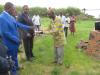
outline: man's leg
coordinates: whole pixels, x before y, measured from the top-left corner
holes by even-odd
[[[58,64],[62,64],[63,63],[63,59],[64,53],[63,46],[59,46],[61,47],[57,47],[57,62]]]
[[[37,25],[38,32],[40,30],[39,25]]]
[[[55,59],[54,63],[57,63],[58,58],[57,55],[58,57],[57,52],[57,47],[54,47],[55,51],[54,49]]]
[[[36,31],[38,31],[38,25],[36,25]]]
[[[32,50],[33,50],[33,46],[34,42],[33,43],[34,37],[33,35],[31,38],[30,36],[30,57],[34,57]]]
[[[9,73],[7,72],[5,73],[0,73],[0,75],[9,75]]]
[[[67,37],[68,27],[64,27],[65,37]]]
[[[33,25],[35,26],[35,31],[37,31],[37,25]]]
[[[14,65],[11,71],[10,70],[11,75],[17,75],[18,62],[18,57],[17,59],[18,52],[18,48],[14,48],[16,49],[10,50],[8,52],[8,56],[11,56],[13,61],[14,61]]]
[[[24,47],[27,60],[31,59],[30,58],[30,53],[29,49],[30,43],[29,42],[29,38],[25,38],[24,40],[23,38],[23,43]]]

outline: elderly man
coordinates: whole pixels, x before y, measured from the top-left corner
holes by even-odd
[[[54,41],[55,55],[55,59],[54,63],[61,64],[59,65],[63,64],[63,57],[64,51],[63,53],[64,45],[64,34],[61,21],[60,19],[56,17],[53,11],[52,11],[48,13],[49,18],[51,18],[52,19],[51,24],[49,27],[50,27],[51,30],[52,28],[52,33]]]
[[[25,51],[26,56],[27,60],[30,60],[28,61],[32,60],[32,57],[34,57],[33,52],[32,54],[33,44],[34,34],[34,30],[32,31],[27,32],[23,31],[23,37],[22,37]],[[28,26],[33,26],[33,24],[31,18],[29,16],[29,7],[26,5],[23,6],[23,11],[21,15],[20,14],[18,18],[19,22],[21,22],[23,24],[30,25]]]
[[[15,8],[13,4],[9,2],[7,2],[4,7],[4,11],[1,13],[0,18],[0,24],[1,36],[4,44],[8,47],[8,51],[7,52],[8,56],[11,56],[13,61],[15,62],[15,67],[12,68],[11,75],[17,75],[18,61],[17,57],[18,49],[18,48],[20,44],[19,34],[18,29],[19,28],[23,29],[28,31],[29,30],[33,28],[26,25],[24,25],[16,21],[16,19],[14,18],[16,10],[15,12]]]

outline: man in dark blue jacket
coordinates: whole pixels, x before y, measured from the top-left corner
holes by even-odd
[[[34,29],[33,31],[25,32],[23,30],[23,37],[22,37],[25,51],[26,56],[27,60],[30,60],[28,61],[32,60],[32,59],[34,56],[32,51],[33,47],[34,32],[33,34],[34,31]],[[23,11],[21,15],[20,15],[18,19],[19,21],[20,22],[27,25],[32,26],[33,26],[32,20],[29,16],[29,9],[28,5],[24,5],[23,7]]]
[[[15,17],[14,19],[15,14],[15,10],[16,10],[13,4],[9,2],[7,2],[4,7],[4,11],[1,13],[0,18],[0,26],[2,39],[4,44],[8,47],[8,52],[7,50],[8,56],[11,56],[13,61],[15,62],[15,67],[12,69],[11,74],[12,75],[17,75],[17,71],[16,70],[18,67],[18,59],[17,58],[18,48],[20,44],[20,41],[18,29],[19,28],[29,31],[28,30],[32,29],[32,27],[25,25],[22,24],[16,21]]]

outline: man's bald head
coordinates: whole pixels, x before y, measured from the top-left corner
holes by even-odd
[[[16,10],[14,4],[10,2],[7,2],[4,6],[4,10],[10,14],[10,15],[15,16]]]
[[[4,6],[5,11],[6,10],[10,10],[9,9],[14,7],[14,6],[11,2],[7,2]]]

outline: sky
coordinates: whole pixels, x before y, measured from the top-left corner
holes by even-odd
[[[49,8],[47,7],[60,8],[66,8],[70,6],[80,8],[78,9],[83,9],[84,8],[88,9],[90,10],[88,10],[85,12],[96,17],[100,17],[100,10],[93,10],[95,11],[91,10],[92,9],[100,9],[99,4],[100,4],[100,0],[0,0],[0,5],[3,5],[7,2],[11,2],[16,5],[18,6],[29,5],[29,7],[44,7]]]

